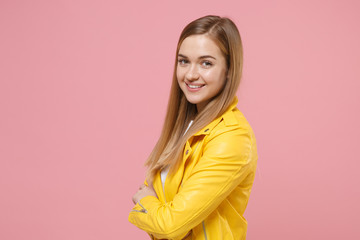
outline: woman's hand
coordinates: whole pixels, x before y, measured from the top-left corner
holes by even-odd
[[[132,199],[135,205],[136,204],[144,197],[149,196],[154,196],[157,198],[158,198],[156,193],[153,187],[152,188],[152,184],[149,184],[149,186],[147,186],[144,184],[142,184],[139,188],[139,190],[133,195]],[[186,239],[188,236],[192,234],[192,230],[190,230],[184,238],[181,239]],[[166,239],[159,239],[162,240],[168,240]]]
[[[149,184],[149,186],[147,186],[144,184],[142,184],[137,192],[133,195],[132,199],[135,205],[136,204],[144,197],[149,196],[155,196],[157,199],[157,195],[155,191],[152,186],[152,184]]]

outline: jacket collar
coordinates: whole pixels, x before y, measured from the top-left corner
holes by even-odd
[[[219,117],[215,119],[201,130],[197,132],[194,136],[204,135],[208,135],[217,124],[223,120],[226,126],[229,126],[237,124],[237,118],[236,120],[234,113],[233,115],[233,111],[236,107],[238,102],[238,98],[235,96],[232,103],[230,105],[224,113]]]

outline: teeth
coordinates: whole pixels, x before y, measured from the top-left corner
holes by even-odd
[[[192,85],[188,84],[189,87],[193,89],[198,88],[200,88],[204,85]]]

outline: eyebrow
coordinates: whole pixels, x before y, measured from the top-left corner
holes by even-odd
[[[216,58],[210,55],[202,55],[204,56],[200,56],[199,59],[210,58],[212,58],[216,60]],[[188,57],[182,54],[178,54],[178,57],[188,58]]]

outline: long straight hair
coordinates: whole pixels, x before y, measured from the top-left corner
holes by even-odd
[[[210,15],[197,19],[188,24],[183,30],[178,41],[172,83],[165,120],[161,134],[158,141],[145,164],[147,167],[147,180],[151,182],[158,171],[163,169],[168,166],[170,174],[174,173],[179,166],[182,160],[182,154],[187,140],[194,134],[202,129],[212,121],[223,114],[233,101],[241,79],[243,63],[243,51],[241,39],[239,32],[235,24],[229,18]],[[227,65],[227,78],[222,89],[204,108],[201,112],[197,112],[196,105],[188,102],[178,83],[177,76],[178,53],[183,40],[192,35],[200,35],[204,34],[212,39],[217,45],[226,59]],[[185,134],[185,130],[192,119],[193,123]]]

